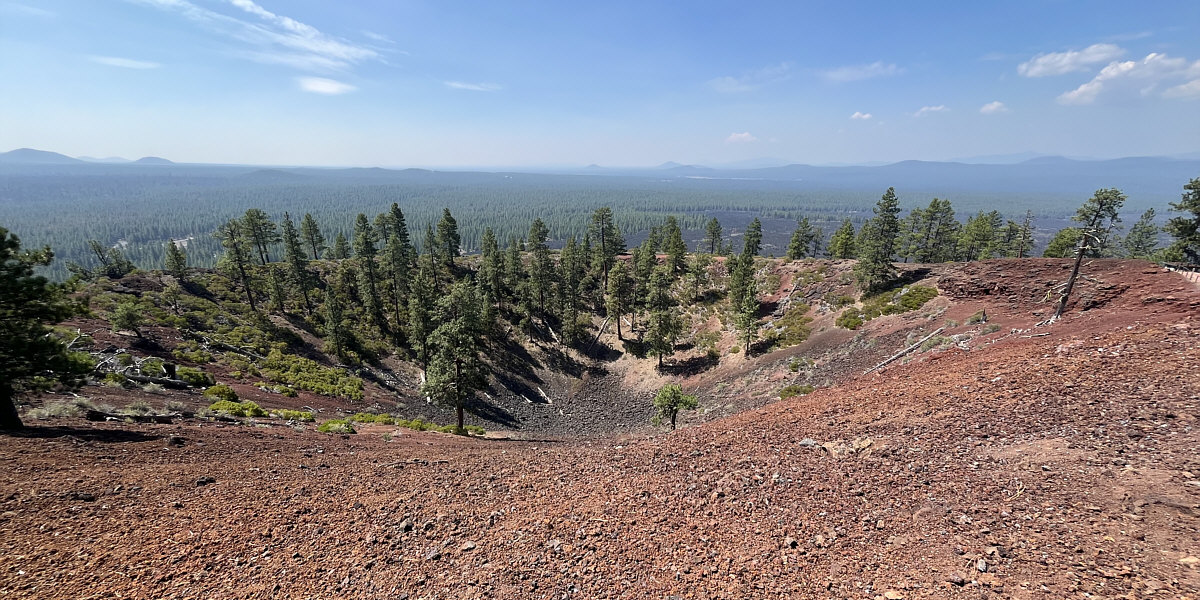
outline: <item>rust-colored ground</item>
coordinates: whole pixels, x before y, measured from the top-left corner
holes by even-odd
[[[955,349],[847,381],[835,387],[675,432],[537,441],[468,438],[376,428],[351,436],[192,422],[173,425],[90,424],[72,419],[38,423],[25,435],[0,437],[0,596],[19,598],[485,598],[1197,598],[1200,588],[1200,295],[1194,285],[1141,263],[1114,262],[1089,271],[1098,283],[1080,293],[1103,301],[1054,325],[1015,333],[1038,319],[1033,282],[1059,274],[1015,275],[1012,265],[999,261],[964,268],[958,285],[944,279],[949,315],[985,308],[1007,327],[966,350]],[[1107,300],[1101,286],[1125,287]]]

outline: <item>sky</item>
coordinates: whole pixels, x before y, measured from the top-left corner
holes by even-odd
[[[1028,152],[1099,158],[1200,153],[1200,4],[1197,0],[941,2],[623,2],[397,0],[0,0],[0,151],[30,147],[77,156],[160,156],[178,161],[274,165],[480,167],[651,166],[668,161],[724,166],[759,159],[816,164],[934,160]]]

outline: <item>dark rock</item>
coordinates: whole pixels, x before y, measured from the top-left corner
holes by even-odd
[[[195,483],[197,487],[213,484],[216,482],[215,478],[208,476],[203,476],[198,478]]]

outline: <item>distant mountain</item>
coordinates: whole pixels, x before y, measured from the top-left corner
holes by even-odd
[[[22,148],[0,154],[0,163],[9,164],[27,164],[54,165],[85,164],[83,161],[58,153],[26,148]]]
[[[89,163],[110,164],[128,164],[134,161],[121,157],[110,157],[98,158],[86,156],[80,156],[76,159]]]
[[[174,165],[174,162],[164,158],[151,156],[147,156],[134,161],[134,164],[145,165]]]
[[[969,164],[1015,164],[1025,162],[1047,156],[1046,154],[1033,152],[1023,152],[1019,153],[988,155],[952,158],[945,162],[951,162]]]

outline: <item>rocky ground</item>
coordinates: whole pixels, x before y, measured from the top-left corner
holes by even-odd
[[[515,440],[501,431],[484,440],[374,426],[349,437],[279,426],[251,427],[192,421],[168,425],[94,424],[66,419],[35,424],[27,433],[0,438],[0,581],[0,595],[23,598],[161,597],[600,598],[1194,598],[1200,595],[1200,311],[1200,289],[1140,262],[1096,264],[1079,297],[1099,300],[1049,327],[1032,327],[1045,309],[1035,285],[1060,279],[1057,262],[1026,276],[997,260],[941,280],[948,303],[938,318],[962,319],[984,306],[1004,328],[964,344],[802,396],[665,434],[642,429],[618,435]],[[871,323],[884,336],[897,324]]]

